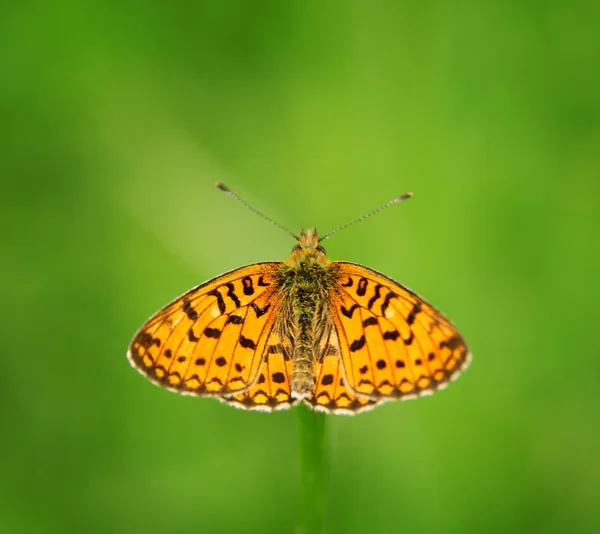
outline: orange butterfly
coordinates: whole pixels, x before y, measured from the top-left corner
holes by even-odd
[[[186,395],[211,396],[240,408],[268,411],[287,408],[302,401],[315,410],[339,414],[351,414],[370,409],[388,400],[405,399],[431,394],[459,376],[470,362],[470,353],[462,336],[446,317],[413,292],[382,274],[363,266],[347,262],[330,262],[315,229],[302,230],[289,261],[258,263],[233,270],[195,287],[152,316],[135,335],[128,350],[129,361],[141,373],[160,386]],[[262,216],[220,183],[216,186]],[[409,193],[390,202],[362,218],[409,197]]]

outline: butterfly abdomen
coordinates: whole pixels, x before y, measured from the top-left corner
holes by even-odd
[[[301,399],[310,396],[315,384],[315,378],[313,370],[314,362],[317,355],[319,343],[324,328],[323,317],[327,316],[328,296],[337,279],[337,269],[333,268],[324,255],[319,253],[315,255],[311,254],[297,259],[284,267],[280,273],[280,288],[284,293],[283,299],[291,303],[290,310],[290,322],[289,341],[292,348],[293,370],[291,376],[291,388],[294,398]]]

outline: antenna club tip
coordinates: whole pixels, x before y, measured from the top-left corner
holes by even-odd
[[[409,197],[410,199],[413,195],[413,193],[411,192],[409,192],[402,195],[393,200],[392,203],[398,203],[408,199]]]
[[[231,192],[229,188],[222,183],[220,182],[215,182],[214,186],[224,192],[229,193]]]

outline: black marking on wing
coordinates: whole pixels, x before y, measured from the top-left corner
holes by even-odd
[[[194,321],[198,318],[198,314],[191,306],[189,299],[185,298],[184,297],[182,304],[182,308],[184,312],[190,320]],[[224,309],[220,312],[223,313]],[[208,293],[209,295],[212,293]]]
[[[276,372],[272,374],[272,378],[273,382],[278,383],[280,384],[285,382],[285,375],[281,372]]]
[[[257,349],[256,348],[256,345],[254,341],[241,335],[240,334],[239,343],[243,348],[249,348],[253,350]]]
[[[321,384],[324,385],[329,385],[333,383],[334,379],[333,375],[331,374],[325,374],[321,380]]]
[[[255,313],[257,318],[261,317],[263,315],[267,312],[270,307],[270,304],[268,304],[263,308],[262,309],[258,307],[256,303],[252,302],[254,303],[251,303],[251,306]]]
[[[357,295],[362,297],[366,294],[366,290],[368,285],[368,281],[366,278],[362,277],[363,278],[360,278],[356,292]]]
[[[367,306],[370,311],[371,309],[374,304],[381,296],[381,290],[382,286],[378,283],[375,288],[374,295],[369,300]]]
[[[366,342],[365,336],[363,335],[358,339],[352,342],[349,347],[351,352],[354,352],[359,350],[363,348]]]
[[[406,321],[408,325],[412,325],[413,324],[417,314],[421,312],[421,304],[420,302],[416,302],[410,312],[406,319]]]
[[[463,342],[461,338],[457,336],[455,336],[447,340],[440,342],[439,347],[442,348],[446,347],[452,351],[456,350],[457,349],[463,345]]]
[[[359,306],[355,303],[348,309],[347,309],[343,306],[340,307],[340,310],[343,315],[351,319],[354,312]]]
[[[386,311],[392,298],[396,298],[399,296],[395,293],[390,291],[386,296],[381,306],[381,313],[384,317],[386,312]]]
[[[212,296],[213,296],[217,299],[217,303],[219,310],[221,314],[225,313],[226,308],[224,300],[220,293],[217,289],[215,289],[207,293],[207,295]],[[196,313],[196,317],[197,319],[197,315]]]
[[[243,290],[244,294],[249,296],[250,295],[254,294],[253,282],[251,277],[250,276],[246,276],[242,278],[242,280]]]
[[[221,330],[216,328],[206,327],[203,333],[206,337],[213,338],[219,338],[222,332]]]
[[[239,299],[235,293],[234,291],[234,287],[235,287],[233,283],[230,282],[224,285],[228,288],[227,295],[233,302],[237,309],[238,308],[239,308],[241,304]]]
[[[396,340],[400,335],[398,331],[396,330],[391,330],[393,331],[389,331],[383,332],[383,336],[382,336],[384,340]]]
[[[364,320],[363,319],[362,326],[365,327],[378,324],[378,321],[376,317],[372,316]],[[384,338],[385,340],[385,335]]]
[[[160,347],[161,343],[160,338],[155,338],[147,332],[140,332],[137,336],[135,341],[141,346],[146,349],[154,345]]]

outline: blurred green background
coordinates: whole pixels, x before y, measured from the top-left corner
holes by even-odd
[[[600,4],[596,2],[540,2],[230,1],[217,2],[5,2],[0,9],[0,155],[2,244],[2,299],[0,532],[147,532],[293,532],[298,510],[297,422],[294,410],[270,415],[237,411],[214,400],[185,398],[156,388],[129,367],[124,354],[132,335],[150,314],[188,288],[229,269],[253,262],[288,258],[293,241],[212,187],[217,179],[294,232],[309,225],[326,232],[409,190],[415,197],[335,236],[326,243],[329,257],[366,264],[410,286],[446,312],[461,329],[475,354],[471,369],[446,391],[415,402],[392,403],[360,416],[328,418],[330,457],[327,529],[333,533],[392,532],[591,532],[600,530],[600,428],[598,327],[600,215]]]

